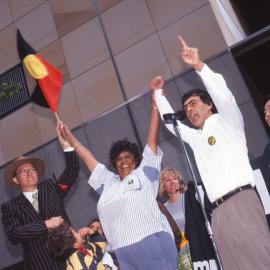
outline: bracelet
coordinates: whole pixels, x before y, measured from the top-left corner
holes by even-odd
[[[73,149],[76,150],[76,148],[78,148],[81,144],[82,143],[78,142],[76,143],[71,147],[75,148]]]

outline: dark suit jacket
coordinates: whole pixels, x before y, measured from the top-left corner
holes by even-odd
[[[73,151],[71,152],[65,152],[66,168],[58,180],[47,179],[39,184],[38,187],[39,213],[37,212],[27,198],[22,194],[14,198],[3,204],[1,209],[4,228],[9,239],[14,243],[22,243],[24,256],[24,265],[26,270],[53,270],[57,269],[57,265],[52,258],[47,247],[47,233],[48,231],[44,221],[55,216],[62,216],[66,222],[70,222],[65,210],[64,205],[62,200],[69,188],[75,181],[77,177],[79,168],[77,154]]]

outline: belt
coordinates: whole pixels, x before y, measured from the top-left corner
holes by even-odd
[[[251,189],[253,188],[251,184],[247,184],[247,185],[242,186],[235,189],[229,192],[220,198],[215,201],[210,205],[212,205],[212,209],[214,209],[224,202],[232,196],[239,192],[247,189]]]

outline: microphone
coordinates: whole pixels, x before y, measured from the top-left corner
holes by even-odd
[[[171,113],[163,114],[163,118],[165,121],[172,120],[170,121],[175,120],[179,120],[181,121],[185,119],[186,117],[186,112],[183,110],[179,110],[174,113]]]

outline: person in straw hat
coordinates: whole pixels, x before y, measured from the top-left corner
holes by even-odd
[[[59,129],[62,123],[58,123],[56,129],[59,141],[64,151],[66,164],[66,168],[57,180],[50,179],[40,182],[40,178],[44,174],[45,168],[44,161],[38,158],[22,156],[16,159],[6,167],[4,174],[7,184],[14,188],[20,188],[21,194],[14,198],[2,204],[1,208],[3,225],[7,236],[12,243],[21,243],[23,247],[24,263],[24,268],[28,270],[51,270],[58,269],[58,265],[50,255],[47,245],[47,237],[48,231],[55,228],[65,221],[70,224],[62,199],[67,193],[71,186],[75,181],[77,177],[79,168],[78,159],[73,147],[60,136]]]

